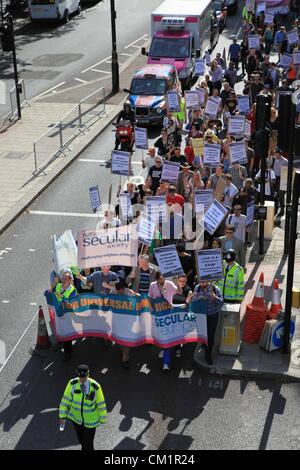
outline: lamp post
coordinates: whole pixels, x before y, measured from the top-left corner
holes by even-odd
[[[117,16],[115,8],[115,0],[110,0],[111,18],[111,23],[112,45],[112,92],[116,94],[119,90],[119,69],[118,58],[116,40],[116,20]]]

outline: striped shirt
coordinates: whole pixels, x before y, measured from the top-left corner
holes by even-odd
[[[141,269],[140,274],[140,275],[139,294],[148,294],[149,289],[150,285],[150,270],[145,271]]]
[[[197,285],[194,292],[193,301],[200,300],[206,300],[206,313],[209,317],[209,315],[215,315],[219,313],[224,302],[222,294],[220,290],[217,286],[209,285],[207,289],[204,289]],[[211,296],[212,294],[216,294],[216,298]]]
[[[243,178],[247,178],[247,172],[246,168],[240,165],[239,167],[235,167],[233,166],[229,167],[228,173],[231,174],[232,178],[232,183],[239,189],[243,187],[243,181],[244,181],[240,176],[240,174]]]

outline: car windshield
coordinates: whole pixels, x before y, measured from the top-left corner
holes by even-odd
[[[190,42],[189,38],[178,38],[175,40],[172,38],[154,38],[150,50],[149,55],[150,57],[181,58],[188,58],[190,51]]]
[[[133,95],[165,95],[167,91],[167,81],[163,79],[145,78],[136,78],[132,80],[130,92]]]

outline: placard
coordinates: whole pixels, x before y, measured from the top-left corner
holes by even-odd
[[[244,133],[247,140],[251,140],[251,121],[250,121],[246,119],[245,122],[245,124]]]
[[[203,59],[196,59],[195,62],[195,75],[198,76],[203,76],[205,73],[205,60]]]
[[[181,110],[179,96],[177,92],[175,91],[168,91],[167,94],[167,103],[168,111],[173,112],[180,112]]]
[[[211,58],[209,52],[205,52],[205,62],[207,66],[211,66]]]
[[[92,211],[95,212],[96,212],[98,208],[101,208],[101,203],[98,186],[97,184],[96,186],[90,187],[89,190],[90,199]]]
[[[202,212],[202,208],[203,206],[205,213],[213,202],[213,190],[211,189],[206,189],[204,190],[196,190],[194,193],[194,209],[196,214],[200,213]]]
[[[130,167],[131,153],[127,152],[116,150],[112,151],[111,164],[111,173],[121,175],[128,176],[130,171]]]
[[[173,125],[167,128],[167,148],[169,149],[174,146],[175,146],[176,140],[176,129],[175,125]]]
[[[299,38],[297,29],[290,30],[292,31],[287,32],[287,37],[289,44],[290,45],[299,43],[298,42]]]
[[[205,110],[205,114],[211,117],[216,118],[217,118],[221,101],[221,98],[215,97],[209,97],[206,104]]]
[[[184,275],[184,273],[175,245],[170,245],[163,247],[157,248],[153,251],[155,251],[155,255],[160,271],[164,277],[168,278],[173,277]]]
[[[274,14],[272,13],[266,12],[265,15],[264,24],[269,25],[273,24],[274,20]]]
[[[205,214],[204,219],[204,228],[208,231],[210,235],[213,235],[226,216],[228,212],[227,208],[222,205],[219,201],[215,200],[213,202]]]
[[[202,138],[194,138],[196,139],[192,139],[192,145],[194,152],[195,156],[203,156],[204,154],[204,139]]]
[[[299,65],[300,63],[300,51],[295,51],[293,54],[293,61],[294,65]]]
[[[224,190],[226,186],[226,181],[223,177],[219,177],[217,185],[215,190],[214,191],[214,199],[221,201],[224,193]]]
[[[254,14],[255,6],[255,0],[246,0],[246,8],[247,12],[253,12]]]
[[[238,98],[238,109],[240,114],[249,114],[250,112],[250,102],[249,95],[239,95]]]
[[[250,35],[252,34],[248,35],[248,48],[251,49],[260,49],[260,36],[258,35]]]
[[[198,91],[196,90],[186,90],[185,93],[185,103],[186,109],[198,109],[200,108],[199,95]]]
[[[281,165],[280,170],[280,191],[284,191],[285,192],[287,191],[288,175],[288,165]]]
[[[293,61],[293,55],[288,53],[283,53],[281,57],[279,66],[280,66],[286,69],[289,69]]]
[[[220,164],[221,146],[222,145],[216,144],[204,144],[204,155],[203,162],[204,166],[211,167],[216,167]]]
[[[156,225],[156,222],[151,219],[147,214],[141,212],[137,226],[138,241],[143,244],[147,246],[151,246],[152,241],[154,237],[154,233]]]
[[[246,222],[246,226],[251,226],[253,224],[254,218],[254,213],[255,205],[254,201],[255,200],[251,201],[247,204],[247,209],[246,218],[247,216]]]
[[[147,128],[135,127],[135,145],[136,149],[148,150],[148,147]]]
[[[204,106],[205,105],[205,101],[206,95],[205,89],[200,87],[201,88],[197,88],[198,93],[199,97],[199,102],[201,106]]]
[[[245,126],[245,117],[243,116],[230,116],[228,119],[228,127],[227,132],[228,130],[228,135],[233,136],[244,136]]]
[[[180,163],[168,161],[164,161],[163,166],[161,178],[162,183],[163,182],[168,182],[176,185],[177,184],[180,168]]]
[[[150,219],[156,222],[157,221],[162,220],[166,220],[167,213],[167,209],[166,200],[165,196],[150,196],[146,197],[146,212]]]
[[[197,260],[198,282],[209,281],[216,281],[221,279],[224,277],[223,264],[222,250],[218,248],[218,249],[201,250],[197,251],[196,258]]]
[[[279,109],[280,97],[282,95],[290,95],[293,93],[290,91],[277,91],[275,98],[275,105],[276,109]]]
[[[133,210],[131,202],[130,194],[128,193],[120,193],[119,195],[119,199],[121,212],[123,219],[133,218]]]
[[[265,12],[266,10],[266,2],[261,2],[257,4],[257,8],[256,11],[257,15],[262,12]],[[253,10],[252,10],[253,12],[255,11]]]
[[[230,144],[229,145],[230,158],[231,162],[232,165],[237,164],[247,163],[247,156],[245,144],[244,139],[243,141]]]

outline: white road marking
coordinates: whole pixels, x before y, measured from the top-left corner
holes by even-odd
[[[120,53],[120,55],[127,56],[127,57],[131,57],[132,55],[133,54],[124,53]]]
[[[67,82],[63,81],[65,82],[62,82],[59,84],[51,88],[39,95],[34,98],[38,98],[46,94],[59,87],[65,84]]]
[[[58,92],[55,90],[53,90],[52,93],[54,93],[54,94]]]
[[[118,61],[119,66],[125,65],[123,63],[119,62]],[[110,61],[106,61],[106,63],[111,64],[112,64],[112,61],[108,60]]]
[[[37,306],[37,303],[36,302],[32,302],[31,301],[30,306]]]
[[[71,217],[75,217],[94,218],[98,218],[103,216],[103,214],[99,212],[95,214],[91,213],[75,213],[65,212],[47,211],[29,211],[28,214],[31,215],[39,215],[54,216]]]
[[[130,44],[124,47],[124,49],[127,49],[132,46],[136,43],[148,36],[148,34],[146,34],[142,36]]]
[[[139,49],[142,47],[134,45],[132,47]]]
[[[37,250],[33,249],[30,249],[27,251],[31,252],[35,252]]]
[[[18,237],[18,234],[13,234],[13,237]]]
[[[73,79],[82,83],[87,83],[87,81],[85,80],[83,80],[79,78],[75,78]]]
[[[111,72],[101,70],[95,69],[90,69],[94,72],[95,72],[107,74],[111,75]]]
[[[3,305],[4,304],[7,304],[11,302],[8,300],[2,300]]]
[[[0,252],[0,256],[2,256],[4,254],[8,254],[8,251],[6,250],[1,250]]]
[[[104,160],[88,159],[78,159],[78,162],[99,163],[104,163],[108,160]],[[132,161],[131,164],[140,165],[141,165],[141,162],[136,161]]]
[[[13,248],[7,247],[6,246],[5,250],[11,251],[12,249]]]
[[[84,73],[87,72],[87,71],[92,69],[96,66],[100,64],[101,64],[107,60],[111,59],[111,56],[109,56],[104,59],[94,64],[83,71],[80,73]]]

